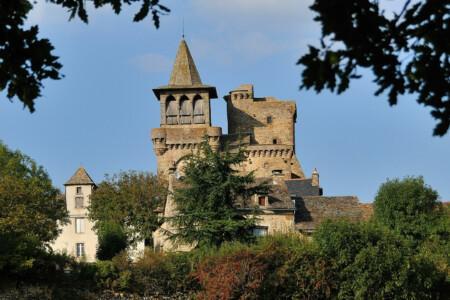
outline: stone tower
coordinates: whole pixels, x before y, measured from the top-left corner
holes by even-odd
[[[207,135],[209,142],[213,148],[218,150],[220,146],[220,138],[222,131],[220,127],[211,127],[210,99],[217,98],[217,92],[215,87],[203,84],[186,42],[183,38],[180,43],[168,85],[163,86],[153,89],[154,93],[160,104],[160,128],[153,128],[151,136],[157,160],[158,174],[168,173],[168,170],[174,169],[180,172],[182,168],[179,164],[180,158],[196,149]]]
[[[95,261],[98,242],[97,236],[93,229],[93,224],[88,218],[88,212],[87,208],[90,204],[90,196],[96,185],[84,168],[80,166],[73,175],[65,184],[65,194],[66,206],[69,216],[69,223],[62,227],[62,231],[52,246],[53,250],[66,253],[89,262]]]
[[[295,101],[284,101],[271,97],[254,97],[253,85],[249,84],[243,84],[224,97],[227,104],[228,130],[228,134],[226,138],[230,141],[239,139],[245,142],[248,153],[248,158],[246,163],[242,165],[241,171],[246,172],[254,171],[256,177],[264,178],[271,177],[282,179],[302,179],[306,177],[296,156],[295,141],[295,126],[297,114],[296,105]]]
[[[154,93],[160,104],[160,127],[152,129],[151,136],[154,150],[157,157],[157,167],[159,175],[168,178],[169,190],[173,190],[173,184],[177,176],[183,172],[182,162],[181,158],[195,151],[206,136],[211,147],[217,151],[220,149],[220,138],[222,134],[221,127],[211,127],[210,99],[217,98],[217,92],[215,87],[203,84],[186,42],[183,38],[179,45],[168,85],[163,86],[153,89]],[[156,249],[163,250],[175,250],[164,233],[165,230],[171,231],[169,224],[164,223],[161,230],[156,231],[154,235],[154,244]],[[171,196],[169,195],[164,206],[164,217],[170,217],[176,213],[176,208]]]

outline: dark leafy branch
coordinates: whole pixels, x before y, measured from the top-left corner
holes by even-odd
[[[29,0],[15,0],[13,1],[0,1],[0,91],[6,91],[7,98],[12,101],[15,96],[28,108],[30,112],[34,112],[36,99],[41,96],[44,79],[50,79],[57,80],[62,78],[60,71],[62,66],[53,52],[54,48],[48,39],[42,39],[38,37],[39,29],[37,24],[26,29],[24,23],[36,2]],[[159,0],[47,0],[47,2],[62,6],[68,10],[70,19],[77,17],[87,24],[88,18],[86,5],[91,4],[96,9],[110,4],[115,13],[119,14],[122,10],[123,5],[142,4],[132,20],[136,22],[141,21],[151,14],[154,26],[159,29],[160,23],[160,16],[169,13],[170,9],[159,3]]]
[[[348,89],[350,81],[359,77],[358,68],[370,68],[375,76],[374,82],[379,86],[374,95],[387,94],[390,105],[396,105],[400,95],[409,94],[417,95],[417,102],[431,108],[431,114],[437,121],[433,135],[442,136],[446,134],[450,125],[450,61],[449,57],[450,49],[450,2],[429,0],[416,2],[405,1],[402,10],[390,18],[380,8],[376,0],[354,0],[350,1],[328,0],[316,0],[310,8],[318,14],[315,19],[322,25],[321,47],[308,46],[310,51],[299,59],[298,64],[304,65],[301,88],[313,89],[317,92],[327,89],[341,93]]]

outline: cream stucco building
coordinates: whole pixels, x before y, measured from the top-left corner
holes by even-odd
[[[52,245],[53,250],[59,252],[64,253],[89,262],[95,261],[98,242],[97,236],[93,229],[93,224],[88,218],[88,212],[87,208],[90,204],[90,196],[96,185],[84,168],[80,167],[70,179],[65,184],[65,196],[66,206],[69,216],[69,223],[61,228],[61,233]]]

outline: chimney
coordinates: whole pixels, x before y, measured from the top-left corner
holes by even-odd
[[[312,186],[316,186],[318,187],[320,186],[319,181],[319,174],[316,168],[315,167],[312,173],[312,178],[311,176],[312,180]]]

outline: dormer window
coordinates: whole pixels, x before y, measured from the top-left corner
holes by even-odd
[[[82,190],[81,186],[77,186],[76,189],[76,194],[82,194]]]

